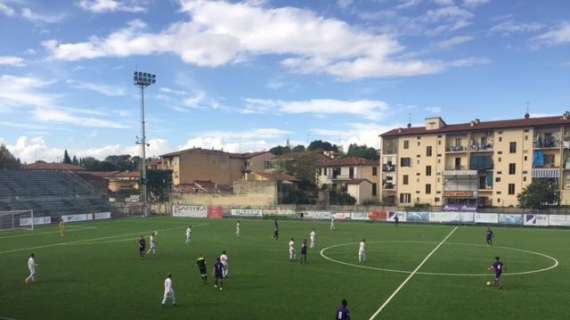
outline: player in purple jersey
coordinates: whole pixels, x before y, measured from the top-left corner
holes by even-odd
[[[493,245],[494,236],[494,232],[492,231],[490,227],[488,227],[486,234],[486,243],[489,245]]]
[[[273,238],[274,240],[278,240],[279,238],[279,227],[277,219],[275,219],[274,222],[274,231]]]
[[[501,277],[504,270],[504,265],[502,261],[501,262],[500,257],[496,256],[498,257],[495,257],[495,261],[489,268],[489,270],[494,271],[495,275],[494,286],[500,289],[502,289],[503,285],[502,287]]]
[[[350,320],[351,318],[350,316],[350,312],[347,306],[348,304],[346,299],[343,299],[340,306],[337,308],[335,316],[335,320]]]
[[[302,264],[306,264],[307,262],[307,241],[305,238],[302,242],[301,247],[301,256],[300,263]]]
[[[214,273],[215,282],[214,287],[219,289],[221,292],[223,289],[224,270],[224,266],[220,260],[219,256],[217,259],[216,257],[216,262],[214,265],[213,273]]]

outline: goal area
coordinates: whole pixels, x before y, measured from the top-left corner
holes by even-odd
[[[30,230],[34,230],[35,224],[34,214],[33,210],[15,210],[11,211],[0,211],[0,231],[5,230],[23,229]]]

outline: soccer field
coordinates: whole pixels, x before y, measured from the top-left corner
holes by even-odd
[[[241,220],[241,237],[235,236],[235,220],[206,220],[154,217],[125,219],[66,225],[66,237],[61,240],[56,226],[41,227],[34,231],[0,232],[0,319],[273,319],[334,319],[335,309],[343,297],[348,300],[353,319],[369,319],[383,306],[375,319],[567,319],[570,312],[569,296],[570,280],[570,231],[495,227],[495,247],[485,246],[485,227],[458,227],[442,225],[403,225],[337,222],[337,231],[330,231],[328,222],[304,221],[280,221],[280,240],[272,240],[273,224],[272,220]],[[298,254],[301,240],[306,239],[313,226],[317,233],[317,248],[309,250],[309,265],[288,262],[288,242],[291,237],[295,238]],[[225,249],[230,257],[230,275],[222,293],[212,288],[211,269],[215,258]],[[142,258],[138,256],[137,239],[140,234],[147,236],[154,230],[158,231],[158,255]],[[505,263],[504,289],[500,290],[484,285],[494,277],[487,269],[497,254]],[[178,306],[161,306],[164,277],[172,272]],[[25,285],[27,256],[32,252],[36,255],[39,279],[37,283]],[[209,285],[202,284],[195,260],[201,252],[208,260]],[[357,264],[358,243],[363,237],[367,241],[368,261],[363,267]],[[193,224],[193,242],[185,245],[185,227]]]

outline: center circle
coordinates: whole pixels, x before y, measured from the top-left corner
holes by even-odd
[[[475,263],[479,270],[488,266],[493,260],[483,262],[476,259],[488,258],[492,259],[497,255],[507,255],[506,270],[510,269],[509,264],[514,267],[515,272],[504,272],[503,276],[518,276],[544,272],[557,268],[559,264],[558,259],[540,252],[504,246],[489,246],[485,244],[480,244],[457,242],[446,242],[430,260],[442,253],[453,257],[453,261],[446,261],[438,266],[445,268],[454,265],[466,268],[472,268]],[[404,260],[413,260],[418,262],[408,261],[409,265],[416,266],[431,248],[435,247],[439,242],[435,241],[424,241],[389,240],[385,241],[367,241],[367,254],[371,260],[375,259],[375,244],[379,243],[385,245],[378,248],[383,251],[394,250],[391,254],[396,254]],[[326,253],[335,250],[342,252],[348,247],[352,247],[350,253],[356,261],[356,255],[358,243],[354,242],[333,245],[322,249],[319,254],[326,260],[339,264],[362,269],[396,273],[409,274],[413,271],[397,266],[376,266],[369,264],[362,264],[347,262],[348,259],[337,258]],[[419,271],[415,275],[461,277],[490,277],[491,272],[484,273],[472,272],[433,272],[429,270]],[[522,255],[532,256],[531,260],[540,260],[541,263],[535,263],[536,267],[523,265],[527,260],[515,259]],[[407,252],[421,250],[425,247],[422,252],[423,256],[406,256]],[[381,252],[383,258],[388,258],[386,252]],[[476,252],[472,248],[480,248]]]

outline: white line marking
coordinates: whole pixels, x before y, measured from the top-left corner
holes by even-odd
[[[370,320],[375,319],[392,300],[400,291],[414,276],[420,269],[431,257],[455,232],[458,228],[456,225],[451,231],[421,262],[409,275],[400,285],[388,298],[378,309],[369,319]]]

